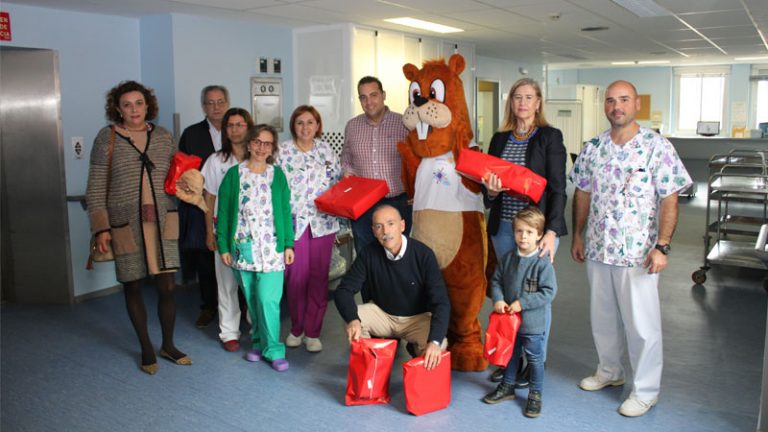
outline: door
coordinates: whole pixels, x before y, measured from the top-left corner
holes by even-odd
[[[476,118],[477,131],[475,139],[478,144],[486,154],[493,134],[499,128],[499,83],[495,81],[478,80],[477,90],[477,120]]]
[[[73,291],[60,112],[60,92],[58,72],[58,55],[55,51],[0,46],[0,159],[1,169],[0,186],[2,272],[2,300],[18,303],[71,303]]]
[[[583,104],[581,100],[546,100],[544,114],[550,125],[558,129],[562,132],[566,149],[569,154],[579,154],[582,148]],[[566,172],[570,172],[572,165],[571,157],[567,157]]]

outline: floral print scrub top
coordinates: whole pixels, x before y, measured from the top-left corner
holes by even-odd
[[[246,163],[241,163],[238,168],[240,176],[239,211],[232,267],[237,270],[256,272],[274,272],[283,271],[285,267],[283,253],[277,251],[277,237],[275,231],[271,186],[274,176],[274,166],[268,165],[264,173],[259,174],[251,172]]]
[[[689,186],[692,181],[673,146],[667,139],[647,128],[641,127],[638,133],[624,145],[618,145],[612,142],[609,130],[586,143],[575,163],[569,177],[576,187],[591,194],[585,241],[585,254],[587,259],[617,266],[632,267],[641,265],[657,241],[660,200]]]
[[[299,239],[307,228],[311,227],[312,236],[315,238],[339,232],[339,224],[336,217],[320,211],[316,208],[314,200],[325,192],[340,179],[341,171],[338,157],[328,144],[323,141],[315,139],[312,150],[303,153],[291,139],[280,144],[276,160],[276,165],[280,166],[285,174],[291,193],[291,205],[294,224],[295,240]]]

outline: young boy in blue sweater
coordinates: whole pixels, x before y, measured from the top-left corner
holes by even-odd
[[[513,222],[516,247],[504,256],[491,281],[491,291],[495,313],[521,313],[521,324],[516,340],[513,355],[505,371],[503,380],[494,391],[482,398],[485,403],[493,404],[515,398],[516,366],[524,349],[530,366],[530,384],[527,404],[523,415],[529,417],[539,417],[541,410],[541,395],[544,377],[544,342],[546,305],[552,302],[556,294],[557,286],[554,269],[548,256],[539,257],[538,243],[544,234],[545,218],[542,212],[537,207],[527,207],[517,213]]]

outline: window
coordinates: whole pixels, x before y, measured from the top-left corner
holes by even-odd
[[[678,132],[689,133],[695,133],[698,121],[711,121],[720,122],[721,130],[725,125],[724,112],[723,108],[726,95],[728,68],[699,69],[681,68],[676,68],[675,73],[677,93],[677,106],[676,127]]]
[[[760,123],[768,122],[768,65],[762,65],[760,66],[753,66],[752,74],[750,79],[753,83],[752,88],[752,95],[753,107],[755,115],[753,126],[755,129],[759,128]]]

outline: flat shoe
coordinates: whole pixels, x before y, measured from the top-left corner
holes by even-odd
[[[246,360],[250,362],[258,362],[262,359],[261,352],[258,350],[254,349],[249,351],[246,354]]]
[[[271,362],[271,367],[275,370],[279,372],[283,372],[289,369],[289,364],[287,360],[285,359],[277,359],[272,361]]]
[[[154,375],[158,371],[159,367],[157,362],[154,363],[146,365],[140,365],[140,370],[150,375]]]
[[[162,357],[178,365],[192,365],[192,360],[189,356],[185,355],[184,356],[177,359],[172,357],[170,354],[163,349],[161,349],[159,353],[161,357]]]

